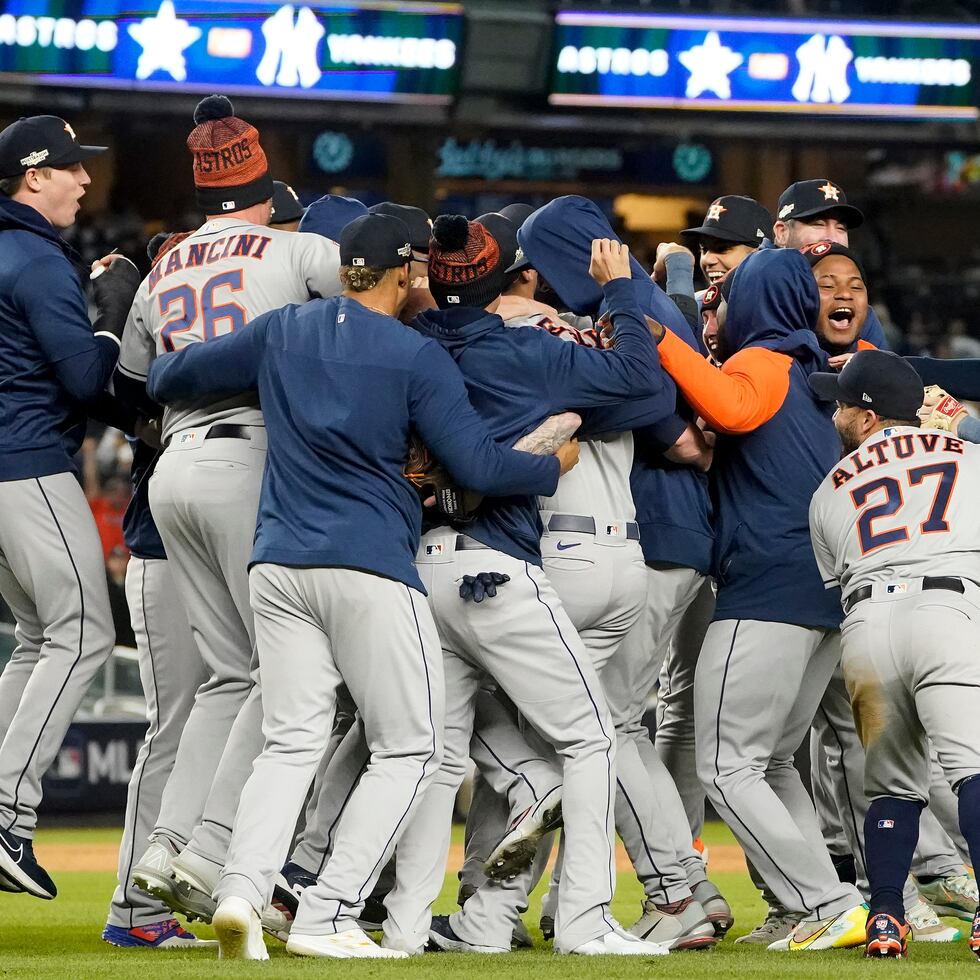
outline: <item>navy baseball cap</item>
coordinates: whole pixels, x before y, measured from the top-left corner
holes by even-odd
[[[870,410],[885,419],[915,420],[924,398],[923,382],[920,376],[906,360],[893,352],[874,349],[860,351],[853,355],[840,372],[819,372],[809,375],[809,384],[813,392],[823,401],[833,401]]]
[[[777,220],[783,221],[793,219],[802,220],[826,215],[835,214],[846,224],[849,229],[858,227],[864,222],[864,215],[858,208],[848,204],[846,195],[842,188],[827,179],[814,179],[793,183],[780,195],[777,211]]]
[[[799,249],[813,269],[824,258],[833,255],[841,255],[850,259],[856,266],[862,280],[867,281],[864,269],[856,254],[848,247],[836,242],[826,240],[808,244]]]
[[[389,202],[382,202],[372,206],[368,210],[372,213],[387,215],[399,218],[408,227],[410,235],[410,241],[413,251],[427,254],[429,250],[429,243],[431,235],[431,221],[428,214],[421,208]]]
[[[339,244],[341,265],[353,267],[386,268],[398,267],[410,263],[412,255],[409,230],[401,219],[386,214],[368,213],[351,221],[341,232]]]
[[[297,221],[303,217],[304,211],[296,193],[290,185],[280,181],[273,181],[272,212],[269,224],[273,226]]]
[[[766,238],[773,239],[773,220],[768,210],[752,198],[738,195],[724,195],[711,203],[700,226],[683,230],[682,235],[714,238],[719,240],[756,247]]]
[[[44,167],[65,168],[107,151],[105,146],[88,146],[80,144],[70,124],[60,117],[47,115],[20,118],[0,132],[0,178],[18,176],[33,168]]]
[[[519,229],[526,219],[536,210],[533,206],[519,202],[515,202],[500,209],[499,213],[510,220]]]
[[[307,207],[299,225],[298,231],[308,233],[318,234],[338,243],[343,229],[351,221],[368,213],[367,207],[359,200],[338,195],[327,194],[312,203]]]

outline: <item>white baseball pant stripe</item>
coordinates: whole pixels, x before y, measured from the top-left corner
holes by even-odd
[[[147,707],[149,726],[135,762],[129,788],[118,862],[118,884],[113,895],[108,916],[108,924],[130,929],[173,916],[166,905],[131,884],[132,867],[145,849],[157,818],[163,789],[172,768],[184,725],[193,705],[196,690],[208,677],[180,605],[174,602],[175,589],[168,561],[161,559],[144,559],[133,555],[127,569],[126,590],[139,657],[140,674]]]
[[[102,548],[94,518],[79,484],[71,472],[0,484],[0,578],[0,593],[15,616],[17,646],[0,680],[0,828],[31,839],[36,825],[36,809],[42,798],[41,779],[58,753],[66,731],[93,678],[111,652],[115,637],[108,597]]]

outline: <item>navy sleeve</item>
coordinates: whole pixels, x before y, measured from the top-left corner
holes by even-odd
[[[614,325],[615,350],[597,350],[562,341],[544,331],[538,331],[541,347],[541,367],[551,411],[560,411],[573,407],[587,408],[615,404],[625,399],[659,395],[666,385],[656,346],[636,300],[632,280],[624,278],[608,282],[603,289],[606,307]]]
[[[688,422],[675,413],[656,423],[643,427],[633,432],[637,442],[649,446],[655,454],[660,454],[671,448],[687,427]]]
[[[682,313],[695,334],[700,333],[700,311],[693,284],[694,258],[689,252],[672,252],[665,258],[665,263],[667,275],[666,292],[668,296]]]
[[[648,398],[624,400],[614,405],[580,410],[583,422],[577,434],[579,438],[586,438],[603,433],[624,432],[645,426],[659,423],[666,418],[673,416],[676,403],[676,390],[672,381],[668,381],[661,392]]]
[[[972,401],[980,401],[980,358],[947,359],[924,357],[906,357],[905,359],[916,369],[925,386],[938,385],[958,399]]]
[[[427,342],[415,356],[411,378],[410,405],[411,419],[425,445],[461,485],[487,495],[500,496],[519,494],[552,495],[557,488],[560,466],[555,456],[539,456],[500,447],[469,401],[462,375],[450,355],[434,342]]]
[[[165,404],[203,397],[225,397],[256,388],[269,325],[279,317],[281,311],[275,310],[256,318],[244,328],[216,339],[190,344],[179,352],[166,353],[153,359],[147,380],[147,392],[154,401]]]
[[[119,354],[119,343],[111,337],[94,334],[81,288],[67,260],[58,255],[48,255],[32,261],[29,274],[20,276],[15,287],[14,298],[60,384],[75,401],[91,402],[106,388]]]

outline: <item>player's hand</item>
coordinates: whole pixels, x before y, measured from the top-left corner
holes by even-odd
[[[560,474],[563,475],[572,469],[579,461],[580,450],[578,440],[572,439],[560,446],[554,454],[560,463]]]
[[[852,353],[846,353],[842,354],[836,355],[830,357],[828,362],[830,367],[834,370],[838,371],[842,370],[854,354]]]
[[[957,433],[959,422],[969,414],[964,406],[940,387],[935,385],[927,387],[924,391],[924,401],[918,412],[922,427]]]
[[[628,246],[612,239],[595,239],[592,243],[592,248],[589,274],[598,285],[602,286],[615,279],[631,277]]]
[[[508,574],[493,572],[482,572],[475,575],[463,575],[459,590],[460,599],[480,603],[486,598],[492,598],[496,596],[498,587],[510,581]]]
[[[147,419],[140,417],[136,422],[134,434],[138,439],[154,449],[160,449],[162,445],[161,440],[161,423],[159,419]]]
[[[689,255],[693,261],[694,257],[692,252],[684,246],[675,242],[665,242],[657,246],[656,259],[651,277],[654,281],[662,287],[666,285],[667,275],[666,259],[670,254],[685,253]]]

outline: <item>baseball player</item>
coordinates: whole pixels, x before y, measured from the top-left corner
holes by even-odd
[[[919,816],[930,792],[930,740],[934,745],[947,778],[959,798],[960,826],[974,862],[980,856],[980,752],[976,749],[980,646],[980,549],[970,510],[980,488],[980,458],[962,441],[935,430],[918,431],[922,384],[914,369],[894,354],[868,350],[854,355],[840,374],[811,374],[810,385],[818,397],[837,404],[834,420],[846,453],[815,492],[810,509],[811,533],[819,570],[828,588],[840,587],[845,617],[842,628],[842,663],[859,735],[866,751],[865,790],[871,799],[864,830],[871,895],[866,948],[867,956],[900,957],[906,955],[908,931],[901,897],[918,837]],[[980,956],[980,910],[974,917],[970,946]],[[936,636],[950,637],[954,630],[955,643],[937,648]]]
[[[112,945],[129,948],[207,947],[211,945],[183,929],[163,902],[134,887],[131,880],[133,865],[153,829],[159,810],[162,792],[173,765],[182,732],[198,687],[208,678],[181,605],[173,603],[175,587],[164,548],[149,508],[149,480],[161,450],[137,439],[133,444],[132,482],[134,491],[123,522],[125,541],[130,553],[126,576],[126,593],[138,650],[142,685],[146,701],[149,725],[132,770],[118,860],[118,884],[113,895],[102,938]],[[151,241],[147,250],[154,265],[187,235],[162,233]]]
[[[353,221],[340,236],[343,296],[269,313],[241,332],[157,361],[149,390],[164,402],[201,396],[222,397],[257,387],[272,436],[250,574],[251,600],[255,610],[267,742],[243,791],[227,863],[216,890],[215,926],[224,958],[266,959],[258,915],[270,902],[274,875],[285,859],[297,818],[331,731],[334,689],[343,681],[357,704],[372,758],[344,811],[333,852],[317,883],[304,891],[286,948],[295,954],[336,958],[407,956],[372,943],[356,925],[357,914],[440,763],[444,708],[439,641],[412,558],[419,536],[420,504],[402,474],[411,425],[460,482],[488,493],[551,492],[557,484],[559,461],[499,449],[469,404],[461,375],[439,346],[404,328],[393,316],[408,297],[410,285],[408,230],[399,219],[373,213]]]
[[[580,954],[654,955],[667,950],[624,933],[607,910],[614,888],[611,833],[614,804],[615,732],[589,655],[540,566],[540,525],[534,500],[514,497],[485,502],[464,535],[444,525],[424,535],[417,560],[442,639],[446,668],[447,720],[444,762],[404,837],[396,868],[396,886],[386,899],[385,944],[414,952],[428,937],[443,948],[480,952],[508,952],[518,912],[516,906],[486,925],[481,935],[456,934],[454,921],[441,916],[430,922],[430,909],[441,888],[455,792],[463,776],[473,723],[473,703],[487,672],[533,726],[557,750],[563,761],[563,804],[566,850],[555,937],[557,951]],[[601,352],[562,342],[539,329],[508,328],[494,313],[506,277],[499,244],[484,226],[459,216],[441,216],[434,224],[429,266],[429,287],[441,310],[417,317],[415,328],[446,345],[463,372],[474,404],[504,441],[518,437],[547,416],[567,407],[608,404],[657,393],[657,363],[648,359],[652,346],[628,282],[628,253],[617,242],[596,241],[593,271],[606,294],[617,329],[617,351]],[[499,598],[490,603],[459,602],[459,577],[491,570],[511,577]]]
[[[266,433],[254,392],[219,400],[199,399],[168,406],[162,419],[165,448],[150,482],[150,501],[176,585],[209,679],[198,689],[162,799],[151,843],[132,870],[135,883],[175,907],[194,912],[180,904],[172,863],[197,830],[193,847],[187,852],[187,877],[209,897],[224,858],[238,796],[262,744],[260,694],[253,684],[253,628],[246,573],[266,452]],[[214,95],[200,102],[188,144],[193,156],[197,200],[208,221],[167,253],[140,286],[125,330],[116,387],[144,397],[145,380],[154,357],[243,329],[254,316],[290,303],[339,290],[337,245],[320,236],[284,232],[267,226],[273,187],[256,128],[236,117],[228,99]]]
[[[43,775],[59,751],[65,732],[92,679],[112,650],[114,634],[99,534],[71,462],[85,435],[85,405],[99,401],[116,364],[126,307],[139,277],[132,263],[120,259],[96,263],[94,290],[99,312],[94,331],[88,317],[86,299],[71,261],[74,254],[59,234],[73,224],[90,180],[83,163],[107,148],[80,145],[70,124],[57,116],[36,116],[17,120],[0,133],[0,512],[0,594],[15,616],[17,645],[0,678],[0,889],[52,900],[58,890],[34,856],[32,843]]]

